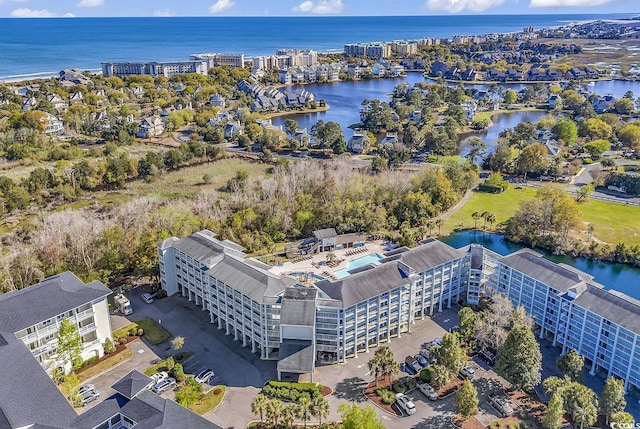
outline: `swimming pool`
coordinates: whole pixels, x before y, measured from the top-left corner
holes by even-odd
[[[378,265],[380,264],[380,260],[384,258],[384,256],[377,253],[373,253],[368,255],[352,260],[348,262],[346,268],[335,271],[334,275],[339,278],[344,278],[350,275],[348,271],[356,269],[369,264]]]

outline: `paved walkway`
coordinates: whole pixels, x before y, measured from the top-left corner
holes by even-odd
[[[472,190],[468,190],[463,197],[458,203],[436,218],[437,219],[441,219],[445,220],[450,217],[463,207],[473,195],[474,191]]]

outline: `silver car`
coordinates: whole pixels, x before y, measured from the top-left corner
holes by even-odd
[[[89,403],[99,398],[100,396],[99,392],[95,389],[91,389],[84,392],[81,396],[81,405],[84,406]]]
[[[167,390],[168,390],[176,385],[176,380],[173,378],[168,378],[156,384],[153,389],[156,394],[160,394]]]

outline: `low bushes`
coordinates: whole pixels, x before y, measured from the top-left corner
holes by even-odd
[[[378,387],[380,388],[376,389],[376,394],[381,398],[384,403],[390,405],[394,403],[395,401],[395,396],[394,392],[388,389],[383,387]]]
[[[320,391],[322,387],[314,383],[300,383],[284,382],[270,381],[263,387],[263,393],[271,399],[279,399],[284,401],[297,402],[301,394],[305,392],[309,394],[312,399],[321,396]]]
[[[397,380],[393,383],[393,391],[400,393],[404,393],[408,391],[413,390],[416,386],[416,380],[411,377],[404,377]]]
[[[431,366],[429,366],[424,368],[420,371],[419,376],[420,380],[427,383],[431,383],[431,382],[433,378],[433,370]]]

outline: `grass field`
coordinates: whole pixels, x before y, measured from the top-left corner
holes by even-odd
[[[200,399],[197,404],[190,407],[191,410],[200,415],[205,414],[215,409],[220,404],[224,397],[226,392],[225,386],[215,386]]]
[[[211,163],[190,167],[183,168],[179,170],[165,173],[152,182],[138,181],[128,183],[124,192],[131,192],[137,195],[144,195],[161,198],[161,199],[183,197],[196,194],[205,189],[217,189],[225,186],[228,180],[234,177],[237,171],[243,170],[249,173],[249,178],[265,175],[271,166],[267,164],[253,163],[235,158],[226,158]],[[209,176],[210,182],[204,183],[203,178],[205,174]]]
[[[495,228],[497,224],[504,222],[510,218],[519,207],[521,201],[532,198],[535,196],[537,190],[532,188],[525,188],[517,189],[512,186],[504,192],[500,194],[493,194],[481,192],[474,192],[468,202],[458,211],[446,220],[442,229],[442,233],[449,233],[457,229],[468,229],[474,227],[474,221],[471,215],[475,212],[490,212],[496,216]],[[479,228],[483,225],[483,220],[479,218],[478,223]]]
[[[615,245],[620,242],[625,242],[628,246],[640,245],[640,208],[614,203],[595,200],[586,200],[580,204],[582,215],[582,220],[594,226],[594,237],[607,243]],[[502,194],[494,194],[479,192],[474,192],[469,201],[458,211],[445,221],[442,230],[443,234],[450,233],[457,229],[466,229],[473,228],[474,221],[471,215],[475,212],[482,213],[486,211],[492,213],[497,217],[494,226],[508,220],[519,207],[521,201],[535,197],[537,189],[524,187],[520,189],[511,187]],[[480,218],[477,223],[480,229],[483,225],[484,221]]]
[[[144,373],[145,375],[150,376],[160,371],[167,371],[166,364],[166,358],[165,360],[161,360],[157,362],[153,365],[145,370]],[[180,351],[180,352],[174,354],[174,363],[182,363],[186,361],[190,357],[194,354],[190,352],[184,352]],[[176,360],[175,356],[179,356],[181,358]]]
[[[144,332],[144,336],[151,344],[156,345],[166,341],[171,335],[167,330],[160,326],[153,320],[146,318],[129,324],[113,332],[113,338],[125,337],[130,329],[135,329],[136,331],[141,328]]]

